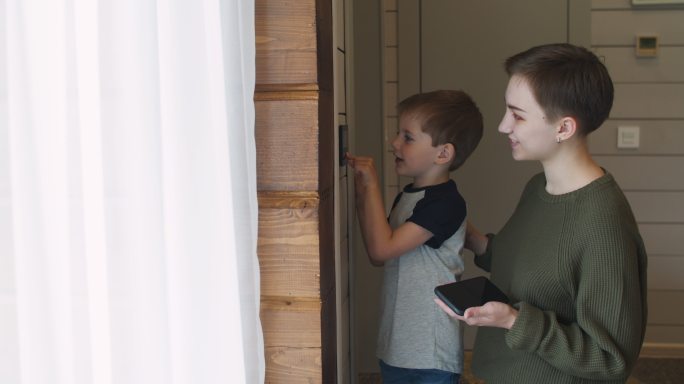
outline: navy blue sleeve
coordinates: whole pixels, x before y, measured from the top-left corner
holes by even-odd
[[[425,244],[433,248],[438,248],[460,228],[466,217],[466,206],[465,201],[458,191],[454,182],[426,190],[425,196],[416,205],[411,216],[408,220],[430,231],[434,235]]]

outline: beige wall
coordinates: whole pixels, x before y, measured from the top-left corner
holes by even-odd
[[[366,69],[371,76],[355,80],[358,95],[365,95],[353,103],[364,110],[357,112],[357,152],[373,155],[384,172],[386,203],[408,181],[394,176],[388,142],[396,130],[396,116],[393,108],[397,101],[416,92],[444,88],[459,88],[471,93],[485,115],[485,135],[476,153],[453,176],[469,204],[469,216],[484,231],[498,231],[512,211],[523,185],[532,174],[541,170],[537,164],[513,162],[505,140],[496,130],[503,108],[503,93],[507,79],[502,67],[503,60],[512,54],[536,44],[565,41],[590,47],[604,57],[615,81],[616,101],[611,118],[592,138],[591,149],[598,160],[617,177],[633,206],[649,251],[649,293],[651,312],[647,337],[650,350],[678,354],[684,342],[683,288],[684,252],[684,208],[684,42],[684,9],[632,9],[629,0],[577,0],[553,2],[542,0],[515,1],[388,0],[372,5],[357,1],[355,7],[367,7],[364,22],[355,19],[356,41],[376,49],[375,53],[355,50],[355,66]],[[374,352],[377,321],[377,291],[382,272],[369,266],[360,240],[354,243],[356,265],[354,269],[357,372],[377,372]],[[647,32],[660,34],[662,47],[659,58],[643,61],[632,56],[634,34]],[[616,145],[617,126],[625,124],[641,126],[641,147],[636,150],[617,150]],[[480,273],[469,261],[465,276]],[[475,331],[467,330],[467,347],[471,344]]]
[[[474,154],[452,176],[456,181],[468,204],[468,215],[471,221],[483,231],[496,232],[501,228],[512,212],[524,185],[534,173],[540,172],[541,168],[537,162],[516,162],[512,159],[507,139],[496,130],[504,110],[503,94],[508,80],[502,66],[506,57],[535,45],[570,40],[569,30],[587,29],[589,25],[589,1],[574,1],[574,7],[584,6],[586,17],[571,18],[566,1],[496,1],[492,2],[432,0],[423,2],[422,10],[420,62],[421,91],[428,91],[441,88],[462,89],[470,94],[478,104],[484,116],[485,128],[483,139]],[[473,264],[471,254],[467,252],[465,278],[485,273]],[[465,348],[472,349],[476,328],[466,327]],[[411,76],[400,71],[403,76]],[[575,41],[580,44],[589,42]]]
[[[684,155],[684,8],[672,9],[634,8],[629,0],[593,0],[591,12],[591,45],[595,52],[604,58],[615,84],[616,94],[614,106],[610,118],[591,138],[591,150],[598,162],[613,173],[630,201],[638,221],[649,255],[648,291],[649,315],[645,347],[645,353],[661,354],[684,353],[684,280],[681,275],[684,270]],[[650,58],[636,57],[634,47],[636,36],[642,34],[654,34],[659,36],[661,46],[657,57]],[[640,126],[640,147],[635,149],[621,149],[616,146],[618,126]]]
[[[377,164],[382,164],[383,135],[382,130],[382,113],[381,29],[381,8],[378,1],[353,0],[353,42],[354,46],[352,58],[353,81],[353,98],[349,100],[354,109],[353,132],[355,136],[350,144],[352,152],[373,157]],[[379,371],[374,356],[377,319],[378,292],[381,275],[381,270],[370,266],[365,253],[356,217],[352,217],[355,229],[350,234],[352,251],[350,291],[352,303],[352,373],[355,378],[358,373]],[[354,203],[352,194],[350,194],[350,206]]]

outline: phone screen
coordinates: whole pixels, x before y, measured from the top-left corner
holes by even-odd
[[[438,286],[434,290],[436,295],[456,313],[462,316],[467,308],[484,305],[486,302],[493,301],[508,303],[509,301],[508,297],[487,278],[483,276],[477,277],[460,281]]]

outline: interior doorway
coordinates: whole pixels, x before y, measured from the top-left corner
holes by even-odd
[[[354,0],[354,39],[355,97],[352,104],[356,107],[356,153],[373,157],[381,172],[385,188],[385,201],[391,202],[399,189],[409,182],[393,175],[392,156],[388,142],[395,134],[397,121],[394,107],[398,101],[415,93],[441,89],[462,89],[471,95],[483,112],[486,132],[478,148],[461,169],[452,174],[468,204],[468,214],[478,227],[495,231],[503,225],[517,202],[518,194],[501,194],[499,190],[503,182],[513,191],[521,191],[525,181],[539,170],[536,164],[513,163],[505,140],[495,131],[504,109],[502,100],[507,80],[502,64],[506,57],[534,45],[553,42],[568,42],[590,46],[590,0],[568,0],[557,2],[538,0],[524,0],[513,3],[507,1],[398,0],[385,2],[381,5]],[[377,373],[379,369],[375,355],[378,318],[378,299],[382,270],[369,265],[360,236],[352,244],[354,265],[351,274],[353,278],[353,358],[356,376]],[[482,274],[472,262],[472,255],[466,253],[466,278]],[[471,349],[476,329],[466,329],[466,349]],[[396,80],[388,79],[387,74],[396,72]],[[397,57],[393,65],[390,55]],[[499,175],[495,179],[484,175]]]

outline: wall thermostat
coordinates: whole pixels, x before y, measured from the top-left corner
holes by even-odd
[[[638,35],[636,38],[636,57],[656,57],[658,53],[658,35]]]

